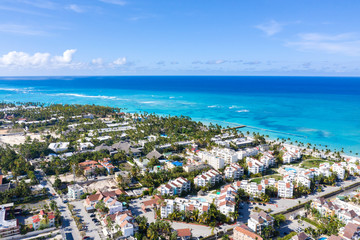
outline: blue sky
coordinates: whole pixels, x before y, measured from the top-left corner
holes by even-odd
[[[356,0],[339,1],[329,0],[160,0],[88,0],[84,1],[68,0],[0,0],[0,76],[19,75],[281,75],[360,76],[360,14],[360,2]]]

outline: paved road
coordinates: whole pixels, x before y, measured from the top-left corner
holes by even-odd
[[[82,238],[74,220],[73,219],[69,210],[66,204],[62,201],[61,197],[60,197],[47,179],[45,174],[44,174],[42,170],[38,169],[37,168],[37,172],[41,174],[36,175],[37,177],[41,182],[44,187],[49,190],[50,194],[54,195],[53,199],[57,204],[62,216],[62,228],[61,230],[63,235],[68,234],[66,233],[71,233],[74,239],[82,239]]]
[[[83,220],[83,224],[89,228],[86,231],[86,235],[90,237],[95,240],[101,240],[102,238],[101,236],[103,236],[101,232],[101,227],[95,225],[95,224],[92,220],[89,213],[87,213],[83,205],[83,201],[85,200],[80,200],[76,201],[72,201],[71,204],[74,205],[74,211],[76,211],[78,216]]]

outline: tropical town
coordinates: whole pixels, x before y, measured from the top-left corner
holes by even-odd
[[[91,105],[71,105],[31,103],[0,103],[0,235],[1,239],[163,239],[209,239],[260,240],[264,239],[295,240],[317,239],[322,240],[358,239],[360,235],[360,159],[357,154],[350,155],[319,145],[282,138],[272,139],[267,135],[251,131],[245,126],[227,127],[194,121],[185,116],[163,116],[147,113],[131,113],[119,108]]]

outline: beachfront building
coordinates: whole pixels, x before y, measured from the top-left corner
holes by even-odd
[[[275,165],[275,158],[271,152],[264,152],[260,159],[260,162],[263,163],[265,168],[268,168]]]
[[[257,212],[253,212],[250,216],[249,220],[248,221],[248,226],[251,230],[260,235],[261,235],[262,231],[263,228],[269,226],[273,227],[274,225],[274,218],[268,214],[263,211],[262,211],[258,213]]]
[[[68,197],[72,199],[79,199],[81,195],[85,194],[84,193],[84,189],[78,184],[73,184],[75,185],[69,185],[68,188]]]
[[[278,197],[283,198],[292,198],[293,196],[294,187],[292,183],[293,182],[286,182],[282,180],[281,180],[277,182],[278,192]]]
[[[210,203],[206,202],[200,201],[196,199],[174,198],[176,199],[165,199],[163,203],[160,207],[161,217],[162,218],[168,218],[168,216],[176,211],[180,212],[183,211],[188,211],[193,212],[191,211],[198,210],[200,215],[201,214],[208,211],[210,207]]]
[[[249,227],[244,224],[245,225],[237,226],[235,227],[233,233],[233,240],[263,240],[263,238],[252,231]]]
[[[219,171],[212,169],[208,171],[199,175],[198,175],[194,178],[194,182],[195,186],[202,187],[209,186],[213,186],[222,181],[223,179],[221,174]]]
[[[18,221],[17,219],[6,220],[6,211],[10,209],[15,204],[11,203],[6,204],[0,205],[0,238],[3,238],[18,234],[20,234],[20,230],[19,226]]]
[[[262,173],[265,169],[264,164],[258,160],[254,158],[248,157],[247,156],[246,161],[248,168],[248,174],[255,174]]]
[[[223,168],[225,165],[225,161],[223,158],[215,156],[214,154],[204,151],[199,151],[198,154],[202,161],[213,167],[213,168],[217,170]]]
[[[229,217],[232,217],[230,213],[234,213],[236,208],[236,201],[235,199],[237,195],[237,191],[235,187],[230,184],[225,186],[221,189],[220,195],[216,203],[217,207],[218,208],[220,212]]]
[[[57,153],[67,151],[69,146],[69,142],[59,142],[55,143],[50,143],[48,147],[50,149]]]
[[[190,191],[191,185],[190,180],[189,182],[186,178],[180,177],[174,180],[170,180],[167,184],[163,184],[161,185],[157,188],[158,192],[162,195],[171,195],[171,196],[175,195],[179,195],[183,193],[183,192],[187,192]]]
[[[235,179],[239,179],[244,173],[244,169],[240,165],[236,163],[232,163],[231,165],[225,168],[225,178],[228,179],[230,178]]]
[[[226,165],[234,163],[238,160],[238,156],[236,152],[236,151],[233,150],[228,148],[213,148],[211,151],[212,154],[223,159]]]

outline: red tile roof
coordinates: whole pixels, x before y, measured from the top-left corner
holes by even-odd
[[[190,237],[191,235],[191,230],[188,228],[184,229],[178,229],[176,230],[178,234],[178,237]]]

